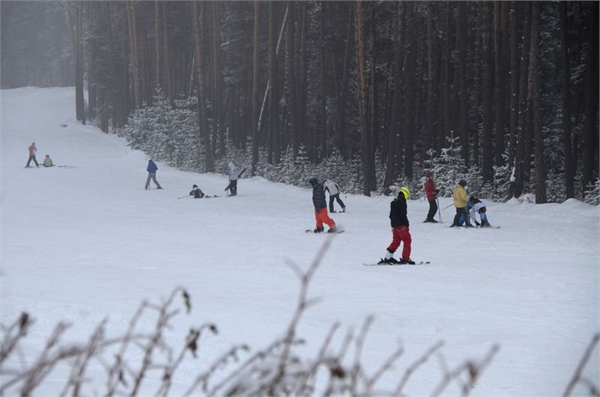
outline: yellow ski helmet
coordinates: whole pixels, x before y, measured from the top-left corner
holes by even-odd
[[[400,196],[400,194],[403,194],[405,199],[408,199],[410,196],[410,191],[407,187],[403,187],[399,189],[398,196]]]

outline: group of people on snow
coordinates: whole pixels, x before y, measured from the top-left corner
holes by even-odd
[[[30,167],[30,163],[33,161],[35,163],[36,167],[40,167],[36,157],[37,148],[35,142],[32,142],[32,143],[28,148],[29,155],[28,160],[25,167],[26,168]],[[42,164],[45,167],[50,167],[54,166],[53,162],[49,155],[46,155]]]
[[[390,212],[389,216],[391,223],[393,237],[392,242],[388,247],[384,258],[381,259],[380,264],[416,264],[410,257],[412,240],[409,228],[409,221],[407,217],[407,206],[406,201],[410,196],[410,191],[407,187],[403,187],[398,190],[397,196],[390,205]],[[451,227],[462,226],[464,222],[466,227],[472,227],[471,221],[477,226],[486,227],[491,226],[487,218],[487,212],[485,204],[475,196],[469,196],[465,188],[467,184],[466,180],[461,180],[453,190],[453,203],[456,209],[456,213]],[[437,197],[439,190],[435,188],[435,184],[433,180],[434,175],[432,171],[426,174],[427,179],[424,185],[424,189],[429,205],[429,210],[424,223],[437,223],[434,217],[439,207],[437,201]],[[394,259],[394,254],[403,242],[403,247],[400,260]],[[478,214],[480,218],[479,222],[477,219]]]

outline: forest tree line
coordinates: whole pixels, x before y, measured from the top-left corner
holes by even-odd
[[[235,149],[247,156],[253,175],[261,162],[276,165],[300,156],[317,165],[335,157],[347,162],[358,160],[362,194],[385,190],[399,180],[417,180],[444,156],[464,169],[464,173],[475,172],[482,183],[481,189],[501,190],[500,196],[507,198],[534,191],[538,204],[557,198],[582,197],[590,185],[598,184],[598,2],[530,2],[502,1],[468,2],[346,1],[201,1],[127,1],[45,2],[2,2],[2,88],[9,88],[20,84],[47,85],[65,70],[57,57],[69,52],[72,75],[67,83],[76,85],[76,115],[81,122],[95,122],[104,131],[119,131],[131,123],[136,111],[154,108],[162,96],[173,109],[181,107],[194,117],[193,155],[202,159],[202,171],[215,171],[215,165]],[[42,12],[64,22],[63,36],[39,34],[36,45],[58,46],[68,38],[69,46],[53,51],[54,59],[40,61],[40,51],[26,46],[30,31],[23,34],[23,23],[5,25],[5,19],[38,20]],[[54,62],[45,68],[21,67]]]

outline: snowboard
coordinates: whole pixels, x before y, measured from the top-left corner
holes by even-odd
[[[334,233],[329,233],[325,231],[320,233],[314,233],[313,229],[307,229],[306,228],[305,233],[320,234],[326,234],[324,235],[333,234],[340,234],[344,232],[346,230],[344,229],[338,230]]]
[[[401,263],[363,263],[364,266],[414,266],[419,265],[430,264],[430,262],[428,261],[415,261],[415,264]]]

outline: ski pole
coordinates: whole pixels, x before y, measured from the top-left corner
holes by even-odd
[[[441,211],[440,207],[439,198],[436,197],[436,201],[438,206],[438,211],[440,219],[440,222],[443,223]]]
[[[454,205],[452,202],[451,204],[442,209],[443,210],[444,210]]]
[[[193,196],[188,195],[186,196],[179,197],[176,199],[181,199],[191,197]]]

